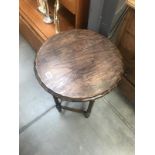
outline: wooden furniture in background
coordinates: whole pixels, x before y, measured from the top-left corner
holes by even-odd
[[[56,102],[56,106],[59,111],[63,108],[69,110],[71,110],[84,113],[86,117],[89,117],[90,112],[95,99],[103,96],[111,91],[115,87],[121,79],[123,72],[123,67],[122,58],[118,50],[115,45],[111,43],[108,39],[101,35],[93,31],[87,30],[71,30],[67,32],[60,33],[48,39],[43,45],[38,52],[35,62],[36,76],[41,84],[47,91],[53,95]],[[75,101],[91,101],[87,111],[71,109],[72,108],[62,106],[58,98],[62,100]]]
[[[134,9],[135,9],[135,0],[127,0],[127,2],[128,6]]]
[[[124,67],[124,71],[125,69],[124,75],[119,85],[123,93],[130,101],[134,103],[135,97],[135,15],[134,4],[134,0],[129,0],[128,3],[129,6],[126,14],[122,24],[121,26],[121,30],[119,32],[119,36],[117,41],[117,45],[123,57]]]
[[[20,31],[21,33],[27,40],[36,51],[38,51],[42,44],[51,36],[55,35],[55,28],[54,24],[45,24],[43,21],[43,16],[37,9],[37,0],[20,0],[20,27]],[[87,26],[87,19],[88,13],[89,1],[87,0],[61,0],[62,5],[59,12],[60,24],[60,31],[64,31],[76,28],[83,28]],[[53,17],[54,1],[54,0],[49,0],[50,13]]]
[[[71,13],[75,15],[75,28],[85,28],[87,24],[88,14],[89,4],[89,0],[60,0],[60,3],[68,9]]]

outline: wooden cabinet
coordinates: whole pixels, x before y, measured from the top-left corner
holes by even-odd
[[[126,15],[123,22],[121,26],[121,30],[120,30],[119,34],[118,47],[123,57],[124,65],[124,70],[125,70],[123,78],[119,85],[124,95],[127,96],[130,101],[134,102],[135,96],[135,14],[134,5],[132,2],[134,2],[133,0],[129,5]]]
[[[50,36],[55,35],[55,25],[53,24],[45,24],[43,21],[43,16],[37,9],[37,0],[20,0],[20,26],[19,24],[20,31],[27,40],[37,52],[45,40],[49,38]],[[87,23],[89,4],[89,0],[60,0],[61,7],[60,8],[59,14],[60,24],[60,31],[64,31],[76,28],[83,28],[87,27]],[[54,4],[55,0],[49,0],[50,13],[52,17],[53,15]]]
[[[88,13],[89,5],[89,0],[60,0],[60,3],[66,7],[71,13],[75,15],[75,26],[76,28],[80,28],[86,26],[87,24]]]
[[[60,0],[60,3],[64,5],[68,10],[74,14],[76,13],[76,0]]]

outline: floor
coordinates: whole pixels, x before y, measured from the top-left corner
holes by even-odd
[[[68,111],[64,111],[60,114],[56,109],[52,96],[45,91],[39,84],[35,77],[33,67],[35,56],[35,52],[20,34],[19,56],[20,55],[19,65],[20,85],[20,95],[19,99],[20,105],[20,119],[19,123],[20,145],[20,155],[134,155],[134,108],[120,92],[118,88],[113,90],[112,92],[104,97],[97,100],[93,108],[91,115],[88,119],[84,117],[80,114]],[[68,104],[71,106],[82,108],[83,104],[81,103],[71,103],[65,102],[62,104]]]

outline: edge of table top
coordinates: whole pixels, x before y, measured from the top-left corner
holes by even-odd
[[[87,101],[94,100],[98,98],[102,97],[108,93],[114,88],[116,87],[121,79],[123,72],[120,72],[120,76],[115,83],[115,84],[110,87],[109,88],[109,89],[103,91],[103,92],[93,95],[95,96],[87,97],[77,97],[79,98],[74,97],[74,98],[72,97],[60,94],[57,93],[52,90],[45,85],[42,81],[37,71],[36,66],[36,61],[37,57],[36,57],[34,65],[35,73],[38,80],[40,84],[46,91],[55,96],[62,99],[69,101]],[[46,43],[47,42],[43,43],[46,44]]]

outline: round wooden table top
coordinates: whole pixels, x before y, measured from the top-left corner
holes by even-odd
[[[104,95],[109,92],[112,88],[116,87],[121,78],[123,72],[123,68],[122,59],[120,54],[117,48],[106,38],[102,35],[90,30],[76,29],[60,33],[48,39],[43,45],[38,52],[35,62],[35,66],[36,74],[38,78],[41,83],[49,92],[58,97],[62,98],[66,100],[77,101],[84,101],[93,100]]]

